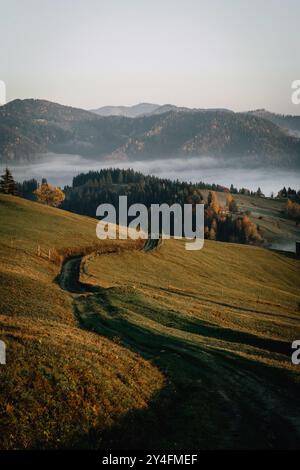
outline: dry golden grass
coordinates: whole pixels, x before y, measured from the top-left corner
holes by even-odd
[[[154,448],[298,448],[300,441],[300,403],[299,399],[300,369],[291,362],[291,341],[300,338],[300,292],[299,288],[300,270],[299,260],[256,247],[206,241],[203,250],[194,252],[184,250],[184,241],[164,241],[159,251],[146,253],[136,252],[89,257],[85,263],[83,281],[95,284],[95,293],[86,298],[78,299],[77,308],[82,324],[99,332],[104,331],[107,336],[116,335],[133,349],[151,358],[164,371],[174,387],[163,401],[163,393],[160,399],[163,404],[155,414],[157,420],[156,433],[139,420],[139,432],[132,440],[118,435],[123,445],[142,446],[146,441]],[[125,421],[123,429],[128,429]]]
[[[193,340],[200,340],[214,347],[233,349],[239,354],[251,353],[251,349],[255,347],[255,341],[241,345],[232,341],[226,343],[226,333],[231,332],[253,335],[258,340],[274,340],[290,342],[300,336],[300,291],[299,287],[300,271],[300,261],[258,247],[206,241],[203,249],[199,251],[185,251],[183,241],[164,241],[161,249],[146,255],[140,252],[133,253],[123,253],[119,256],[109,255],[88,258],[85,264],[85,271],[89,274],[82,277],[85,281],[99,283],[105,287],[117,287],[128,286],[133,287],[135,292],[140,294],[149,302],[165,308],[179,323],[175,334],[182,334],[179,322],[189,321],[199,323],[199,331],[195,328]],[[201,335],[201,322],[213,328],[218,328],[220,333],[217,338],[208,334]],[[260,353],[261,358],[272,355],[266,346]],[[290,360],[282,357],[286,363],[290,368]],[[224,340],[221,336],[224,328]],[[156,320],[154,313],[151,320]]]
[[[23,317],[15,318],[1,315],[1,339],[7,343],[7,366],[1,368],[1,405],[0,409],[1,435],[1,448],[44,448],[89,447],[101,445],[101,432],[110,426],[125,414],[134,409],[146,408],[151,397],[163,385],[162,376],[156,369],[136,355],[125,350],[113,342],[94,334],[82,331],[78,328],[47,320],[34,320]]]
[[[131,410],[145,408],[164,383],[163,375],[148,362],[112,341],[81,329],[74,317],[73,297],[59,287],[56,281],[60,266],[46,259],[49,249],[62,255],[88,252],[97,240],[95,233],[96,221],[10,196],[0,196],[0,215],[1,219],[0,236],[0,339],[6,342],[7,350],[7,364],[0,367],[0,429],[1,436],[0,447],[5,449],[24,448],[96,447],[101,445],[101,433]],[[107,243],[105,249],[117,249],[113,243]],[[38,243],[44,255],[38,256]]]
[[[61,290],[55,280],[59,272],[59,265],[49,261],[46,256],[49,249],[58,254],[58,264],[66,254],[89,253],[94,245],[96,221],[12,197],[0,196],[0,213],[3,223],[0,229],[1,285],[0,308],[0,337],[8,344],[8,365],[1,368],[1,421],[5,429],[2,447],[6,448],[57,447],[71,446],[117,448],[258,448],[299,447],[300,435],[299,367],[291,364],[291,341],[300,337],[299,309],[300,297],[299,285],[300,265],[299,260],[260,248],[207,241],[201,251],[185,251],[183,241],[164,241],[159,250],[145,253],[140,250],[123,252],[116,242],[107,242],[105,246],[111,253],[85,257],[81,279],[92,286],[73,296]],[[36,247],[39,243],[45,256],[38,256]]]

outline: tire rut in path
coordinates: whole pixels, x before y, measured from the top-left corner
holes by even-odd
[[[287,434],[294,433],[295,439],[291,439],[292,448],[299,439],[299,416],[293,412],[293,408],[287,405],[286,398],[277,393],[273,386],[264,381],[260,376],[243,369],[236,370],[235,366],[227,364],[228,370],[219,364],[219,360],[211,355],[206,372],[202,371],[203,375],[211,373],[217,377],[215,385],[212,390],[223,402],[224,409],[223,414],[227,415],[229,436],[224,437],[224,447],[229,446],[236,442],[241,443],[241,434],[244,427],[243,411],[247,408],[257,415],[257,422],[264,421],[266,432],[271,432],[275,423],[283,428],[274,430],[276,437],[272,436],[269,443],[271,449],[275,443],[274,438],[277,446],[281,436],[285,438]],[[81,263],[84,256],[75,256],[67,259],[63,264],[59,278],[59,283],[61,288],[73,294],[87,294],[75,296],[75,302],[85,302],[86,295],[99,295],[99,290],[93,286],[80,282]],[[188,347],[183,349],[174,343],[173,347],[164,344],[163,348],[170,354],[175,352],[182,363],[186,362],[190,366],[194,363],[194,368],[200,367],[200,361],[201,353]],[[160,352],[161,347],[152,349],[153,345],[145,351],[143,343],[134,343],[134,339],[129,338],[129,346],[140,354],[147,352],[147,356],[156,357]],[[242,383],[246,390],[245,398],[241,395],[238,399],[231,397],[231,391],[239,389],[238,383]],[[159,240],[148,240],[143,248],[146,253],[158,247]],[[273,420],[273,414],[278,416]]]

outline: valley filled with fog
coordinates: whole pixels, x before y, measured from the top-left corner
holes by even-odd
[[[164,159],[160,159],[149,161],[103,161],[89,160],[78,155],[66,155],[48,154],[42,156],[38,162],[15,166],[9,165],[15,178],[20,182],[26,179],[37,178],[35,179],[47,178],[49,183],[60,186],[71,185],[73,177],[80,173],[112,167],[125,168],[132,168],[145,174],[150,174],[160,177],[184,181],[214,183],[228,187],[232,184],[238,188],[244,187],[255,191],[259,186],[267,197],[272,193],[276,194],[284,186],[299,189],[300,171],[284,169],[260,168],[248,168],[236,166],[234,160],[226,161],[209,157],[203,157]]]

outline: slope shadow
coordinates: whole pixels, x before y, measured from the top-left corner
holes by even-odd
[[[166,386],[151,403],[148,410],[130,412],[110,429],[98,434],[96,429],[88,436],[88,441],[97,447],[106,448],[198,448],[291,447],[296,446],[296,439],[292,425],[286,420],[288,396],[295,398],[293,384],[288,382],[285,375],[273,369],[271,374],[266,366],[243,359],[233,353],[217,351],[179,338],[171,334],[163,333],[130,321],[130,311],[118,308],[113,299],[114,289],[97,288],[98,292],[88,296],[78,296],[75,301],[76,315],[82,327],[119,342],[124,346],[153,362],[165,375],[169,380]],[[266,399],[260,391],[261,384],[276,405],[271,413],[265,414]],[[207,335],[212,330],[208,328]],[[252,381],[248,380],[252,374]]]
[[[111,449],[163,448],[168,449],[243,448],[293,448],[299,446],[299,436],[292,422],[288,418],[288,403],[299,403],[293,381],[283,372],[243,358],[231,352],[216,350],[175,336],[173,331],[159,332],[160,324],[155,321],[156,309],[143,307],[143,315],[152,318],[151,326],[145,326],[132,319],[136,315],[131,306],[135,303],[136,295],[129,290],[108,289],[79,283],[80,260],[78,259],[64,266],[65,280],[61,275],[58,280],[63,288],[74,293],[74,310],[81,327],[112,339],[149,360],[163,372],[167,381],[165,386],[153,399],[146,409],[129,412],[109,429],[105,430],[95,427],[88,433],[74,436],[73,442],[75,447]],[[186,321],[181,325],[187,331],[200,328],[199,334],[214,337],[226,336],[228,341],[257,342],[257,337],[239,336],[234,332],[217,332],[215,327]],[[125,296],[122,300],[125,307],[120,307],[116,301],[116,293]],[[283,347],[275,342],[267,346],[277,349]],[[271,410],[265,411],[269,402],[273,405]]]

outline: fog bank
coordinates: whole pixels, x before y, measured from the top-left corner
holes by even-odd
[[[73,177],[80,173],[109,167],[132,168],[145,174],[150,174],[161,177],[196,182],[215,183],[228,187],[232,184],[239,188],[244,187],[255,191],[259,186],[268,197],[272,192],[276,193],[284,186],[290,186],[299,190],[300,171],[282,170],[268,168],[252,169],[239,168],[233,165],[234,161],[227,162],[209,157],[201,157],[169,159],[164,159],[152,161],[120,162],[89,160],[77,155],[64,155],[48,154],[41,157],[41,162],[17,166],[10,166],[15,178],[19,181],[32,178],[40,179],[44,176],[51,183],[59,186],[70,185]]]

